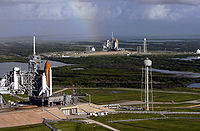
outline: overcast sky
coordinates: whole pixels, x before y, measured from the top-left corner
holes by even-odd
[[[159,36],[170,35],[200,35],[200,0],[0,0],[0,37],[11,36],[27,36],[35,34],[38,35],[47,35],[54,36],[52,35],[77,36],[98,36],[107,35],[114,31],[116,35],[126,36],[161,35]]]

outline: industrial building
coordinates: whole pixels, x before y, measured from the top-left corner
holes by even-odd
[[[200,49],[197,49],[196,54],[200,54]]]
[[[96,51],[95,47],[91,46],[88,46],[86,49],[87,54],[88,53],[95,52]]]
[[[65,107],[61,108],[61,111],[66,115],[84,115],[97,116],[101,116],[106,115],[110,112],[112,112],[115,110],[107,108],[102,106],[91,103],[83,103],[85,104],[80,104],[73,106]]]

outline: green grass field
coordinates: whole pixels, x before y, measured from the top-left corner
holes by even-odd
[[[161,118],[164,116],[153,114],[114,114],[110,115],[101,117],[90,117],[95,120],[96,120],[116,128],[117,129],[124,131],[133,131],[131,130],[142,131],[144,130],[151,131],[159,130],[164,131],[172,131],[182,130],[186,131],[191,130],[200,130],[200,126],[198,124],[200,121],[199,119],[194,120],[190,119],[186,119],[176,120],[172,119],[162,120],[151,120],[126,122],[109,123],[106,121],[121,120],[136,119],[155,118]],[[199,115],[168,115],[166,116],[175,117],[200,117]]]
[[[51,123],[53,127],[58,128],[56,129],[61,129],[63,131],[109,131],[109,130],[105,128],[95,124],[87,124],[72,122],[68,122],[60,121],[62,122],[52,123]],[[5,128],[0,128],[0,131],[14,131],[12,130],[19,131],[51,131],[48,127],[43,124],[34,124],[36,125],[31,125],[15,127]]]
[[[50,129],[43,124],[36,124],[34,125],[30,125],[22,126],[14,127],[4,128],[0,128],[0,131],[14,131],[12,130],[19,131],[50,131]]]
[[[8,94],[4,94],[2,95],[5,101],[8,102],[9,100],[14,101],[24,101],[20,99],[15,97]]]
[[[85,124],[81,123],[69,122],[60,122],[58,123],[54,123],[52,124],[55,128],[60,129],[63,131],[108,131],[106,130],[110,131],[109,130],[105,128],[95,124]]]
[[[118,129],[122,131],[156,131],[190,131],[196,131],[200,130],[200,128],[199,124],[200,120],[190,120],[186,119],[176,120],[171,119],[169,120],[159,120],[143,121],[127,122],[111,123],[107,124]]]

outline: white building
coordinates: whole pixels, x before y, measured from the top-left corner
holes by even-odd
[[[200,54],[200,49],[197,49],[196,54]]]

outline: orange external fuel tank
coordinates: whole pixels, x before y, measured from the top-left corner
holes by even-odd
[[[46,61],[45,66],[44,68],[46,77],[47,85],[49,88],[50,86],[50,77],[49,74],[50,76],[49,72],[50,68],[50,64],[49,61]]]
[[[118,46],[118,39],[116,37],[116,43],[115,48],[119,47]]]

